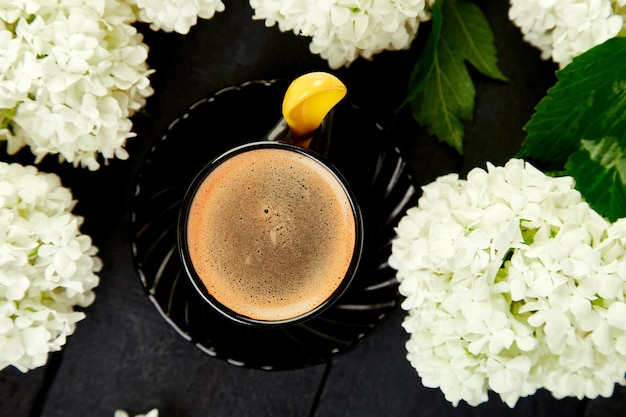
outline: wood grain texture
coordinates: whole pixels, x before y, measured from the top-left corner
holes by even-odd
[[[133,267],[129,243],[129,199],[143,156],[165,129],[190,103],[220,88],[252,79],[292,78],[308,70],[326,69],[325,63],[308,52],[308,40],[264,26],[263,22],[251,20],[252,12],[245,2],[229,2],[224,12],[207,21],[202,21],[186,36],[145,31],[150,50],[150,65],[158,71],[151,77],[156,93],[150,98],[145,112],[134,118],[137,137],[128,141],[129,161],[116,161],[96,172],[75,169],[47,157],[39,169],[58,173],[79,201],[75,211],[85,217],[83,232],[92,236],[105,265],[95,303],[86,310],[87,317],[68,340],[67,347],[46,366],[23,375],[11,368],[0,371],[0,417],[111,417],[118,407],[137,415],[158,406],[161,417],[279,417],[362,417],[551,416],[555,415],[596,417],[623,414],[626,397],[621,387],[611,399],[580,401],[573,399],[555,400],[546,391],[522,400],[512,411],[495,397],[479,407],[452,407],[437,389],[425,388],[405,357],[406,334],[400,326],[405,313],[398,308],[371,337],[353,351],[330,364],[285,373],[242,369],[211,358],[178,335],[162,318],[147,298]],[[554,65],[539,60],[539,53],[522,41],[519,31],[507,19],[508,2],[483,0],[479,2],[494,27],[501,68],[511,81],[504,83],[476,76],[477,95],[475,120],[468,123],[465,153],[462,157],[430,137],[405,114],[397,121],[392,115],[402,99],[412,64],[419,55],[419,41],[411,50],[382,54],[371,61],[360,60],[337,72],[350,88],[351,98],[391,127],[410,161],[413,178],[417,187],[453,170],[462,174],[489,161],[502,164],[515,153],[524,136],[523,129],[535,106],[554,81]],[[10,157],[3,153],[0,159],[30,163],[33,157],[26,152]]]

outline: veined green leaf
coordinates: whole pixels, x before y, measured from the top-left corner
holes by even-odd
[[[459,153],[463,152],[464,127],[461,120],[472,120],[474,107],[475,88],[465,62],[468,62],[484,75],[500,80],[507,80],[498,67],[493,35],[488,21],[479,7],[472,3],[462,0],[446,0],[441,8],[442,20],[441,30],[431,64],[428,45],[423,56],[424,61],[417,64],[427,69],[421,72],[419,67],[415,70],[409,90],[409,98],[414,118],[422,125],[426,127],[429,133],[454,147]],[[429,39],[435,39],[437,32],[437,22],[433,22],[433,31]]]
[[[527,136],[517,156],[528,158],[562,167],[572,153],[580,148],[582,139],[598,141],[610,136],[623,137],[626,133],[626,38],[614,38],[589,50],[576,58],[562,70],[557,71],[557,82],[539,104],[534,115],[526,126]]]
[[[443,7],[444,27],[442,35],[455,53],[459,62],[463,59],[467,60],[482,74],[497,80],[507,81],[507,77],[501,72],[497,65],[497,53],[494,42],[494,36],[488,20],[480,8],[476,4],[462,0],[446,0]]]
[[[626,38],[614,38],[589,50],[576,58],[563,69],[557,72],[557,82],[539,104],[535,113],[525,128],[528,134],[517,156],[543,163],[548,168],[558,170],[566,169],[562,173],[574,177],[577,188],[594,209],[611,220],[626,216],[626,113]]]
[[[581,149],[571,154],[565,166],[567,174],[573,176],[576,181],[576,187],[586,199],[592,208],[607,217],[610,221],[614,221],[622,217],[626,217],[626,147],[623,140],[613,137],[606,137],[599,141],[585,140],[581,141]]]
[[[427,78],[430,74],[434,66],[436,53],[439,42],[443,18],[441,9],[436,2],[432,8],[431,30],[420,59],[414,67],[409,82],[409,86],[407,96],[401,107],[408,103],[416,97],[416,95],[422,91]]]

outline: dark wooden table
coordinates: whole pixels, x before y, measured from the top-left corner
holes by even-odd
[[[178,335],[147,299],[134,268],[129,243],[129,206],[135,177],[145,154],[170,122],[192,102],[223,87],[255,79],[291,78],[310,70],[327,69],[326,63],[308,52],[308,41],[251,19],[252,12],[245,2],[229,2],[226,11],[198,24],[188,35],[144,32],[151,48],[150,65],[158,71],[151,77],[156,93],[149,101],[146,114],[134,118],[138,137],[129,141],[130,160],[113,162],[97,172],[75,169],[50,158],[42,162],[39,169],[58,173],[79,201],[75,212],[86,217],[82,231],[92,236],[104,263],[95,303],[86,310],[87,318],[79,324],[62,352],[52,354],[46,366],[23,374],[11,367],[0,372],[0,417],[110,417],[117,408],[127,409],[132,415],[157,407],[162,417],[275,416],[391,416],[613,416],[624,415],[626,390],[619,386],[611,399],[582,400],[572,399],[556,400],[546,391],[522,400],[511,410],[496,397],[479,407],[451,406],[439,390],[425,388],[405,357],[406,334],[400,326],[405,313],[398,308],[377,330],[353,351],[327,364],[292,371],[272,372],[240,368],[208,356]],[[554,65],[539,60],[539,53],[522,41],[521,34],[507,19],[508,2],[483,0],[479,2],[493,26],[502,70],[511,79],[507,83],[493,81],[473,73],[477,89],[475,120],[467,123],[465,151],[463,157],[428,136],[404,113],[395,121],[401,128],[396,139],[408,158],[416,187],[453,170],[462,174],[476,166],[484,166],[487,160],[499,165],[515,154],[524,136],[523,128],[535,106],[554,82]],[[411,50],[377,55],[373,62],[362,60],[336,72],[347,83],[352,98],[387,122],[404,97],[408,76],[418,55],[423,33]],[[15,157],[2,154],[2,160],[32,162],[30,155],[23,152]]]

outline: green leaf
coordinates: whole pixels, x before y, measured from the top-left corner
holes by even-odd
[[[427,127],[428,132],[440,140],[453,146],[459,153],[463,152],[464,127],[461,120],[472,121],[474,108],[475,88],[465,62],[472,64],[482,74],[498,80],[507,80],[498,68],[493,34],[488,21],[479,7],[472,3],[462,0],[445,0],[441,9],[443,21],[432,64],[428,61],[429,57],[426,53],[423,61],[416,65],[427,68],[420,73],[419,66],[414,72],[409,89],[409,98],[414,118],[422,125]],[[434,21],[433,30],[438,30]]]
[[[598,141],[610,136],[621,137],[626,133],[626,38],[614,38],[589,50],[576,58],[563,69],[557,72],[557,82],[548,92],[538,105],[535,113],[525,128],[527,135],[517,156],[557,165],[562,167],[572,153],[580,148],[582,139]]]
[[[443,7],[444,25],[442,36],[450,46],[451,50],[456,54],[456,60],[459,64],[464,58],[468,61],[482,74],[497,80],[507,81],[507,77],[501,72],[497,65],[497,53],[494,42],[494,36],[487,18],[476,4],[461,0],[446,0]]]
[[[414,99],[418,93],[422,91],[427,78],[434,67],[437,48],[439,42],[441,30],[443,22],[443,16],[438,3],[435,3],[432,8],[431,30],[423,51],[419,60],[414,67],[409,81],[409,85],[407,97],[400,107],[402,107]]]
[[[589,50],[576,58],[563,69],[557,72],[557,82],[539,104],[535,113],[525,128],[528,134],[517,156],[539,162],[552,169],[565,169],[560,173],[572,176],[576,182],[576,187],[591,206],[601,214],[612,220],[626,216],[626,92],[626,38],[614,38]]]
[[[565,166],[567,174],[573,176],[576,180],[576,187],[594,210],[606,216],[611,222],[626,216],[626,148],[623,138],[607,137],[599,141],[587,140],[581,141],[581,149],[571,154]]]

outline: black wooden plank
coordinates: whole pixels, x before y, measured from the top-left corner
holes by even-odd
[[[36,409],[39,404],[38,400],[41,394],[46,374],[46,366],[27,373],[23,373],[12,366],[0,371],[0,414],[4,416],[19,417],[29,417],[32,409]]]
[[[491,394],[489,401],[473,408],[462,401],[456,408],[445,400],[443,393],[438,389],[426,388],[422,385],[418,375],[407,360],[404,344],[409,337],[400,325],[406,314],[401,310],[397,310],[376,333],[354,352],[334,361],[315,416],[324,417],[343,417],[354,416],[383,417],[387,416],[402,417],[440,416],[445,417],[513,416],[518,417],[548,417],[556,415],[575,416],[582,416],[586,402],[574,399],[556,400],[548,393],[542,390],[533,396],[520,399],[515,408],[511,409],[496,396]]]
[[[599,398],[589,401],[584,417],[592,417],[621,416],[626,415],[626,386],[617,385],[612,396],[609,398]]]
[[[581,415],[587,403],[587,416],[619,415],[626,402],[623,388],[619,388],[613,398],[583,402],[572,399],[557,401],[544,391],[522,401],[511,411],[496,398],[477,408],[450,406],[438,390],[425,388],[405,358],[404,343],[407,337],[399,325],[404,315],[400,309],[355,351],[335,361],[329,369],[322,366],[296,371],[275,373],[238,368],[209,357],[183,339],[163,320],[146,296],[133,269],[127,239],[129,193],[142,156],[169,123],[192,102],[220,88],[250,79],[291,78],[307,70],[325,68],[325,63],[308,52],[308,41],[251,20],[252,12],[244,1],[239,6],[231,2],[224,12],[207,21],[202,21],[186,36],[145,31],[151,48],[150,63],[158,72],[151,77],[156,93],[148,102],[147,115],[136,117],[137,138],[129,140],[130,161],[117,161],[95,173],[75,169],[46,160],[41,169],[58,172],[79,200],[77,211],[86,217],[84,232],[92,235],[105,263],[95,304],[87,309],[87,319],[80,324],[64,350],[48,366],[23,374],[11,368],[0,371],[0,415],[14,417],[39,416],[54,417],[111,416],[117,407],[135,414],[159,407],[162,416],[307,416],[317,399],[318,386],[325,381],[314,416],[466,416],[499,415],[522,416]],[[412,173],[418,185],[433,180],[435,176],[454,171],[464,172],[489,160],[500,164],[514,154],[524,136],[522,129],[537,102],[554,81],[552,64],[538,61],[539,53],[521,40],[521,34],[507,19],[508,2],[479,1],[493,25],[502,70],[511,80],[507,84],[476,76],[477,102],[475,122],[468,123],[465,153],[463,157],[423,135],[421,129],[410,122],[398,139],[406,140],[407,152],[413,160]],[[405,82],[420,48],[407,51],[380,54],[373,62],[361,60],[338,72],[352,88],[352,98],[384,119],[389,117],[403,97]],[[48,388],[45,378],[56,377]],[[23,156],[13,160],[31,161]]]

